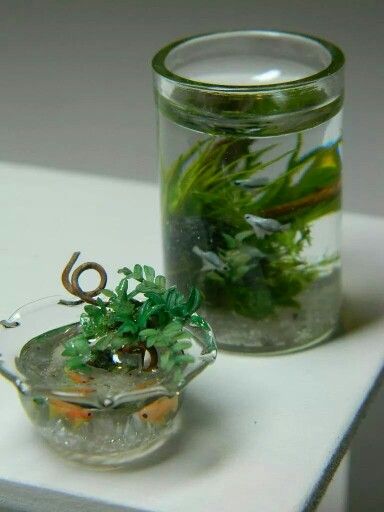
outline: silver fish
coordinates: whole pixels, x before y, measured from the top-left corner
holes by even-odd
[[[206,271],[212,270],[216,270],[220,272],[225,272],[229,270],[228,265],[222,261],[220,257],[215,253],[211,251],[205,251],[201,250],[198,246],[194,246],[192,250],[194,254],[200,257],[203,263],[203,266],[201,270]]]
[[[252,227],[257,237],[262,239],[267,235],[287,230],[291,226],[288,224],[282,224],[278,221],[274,219],[260,217],[250,214],[246,214],[244,217],[245,221]]]
[[[244,250],[250,257],[261,259],[268,258],[268,255],[257,248],[252,246],[246,246],[245,248],[244,246]]]
[[[234,185],[244,188],[248,188],[252,189],[253,188],[262,188],[269,184],[270,181],[268,177],[264,176],[265,177],[259,176],[251,176],[250,178],[246,179],[239,179],[234,181]]]

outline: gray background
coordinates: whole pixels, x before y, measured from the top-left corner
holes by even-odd
[[[383,96],[384,1],[380,0],[330,0],[321,2],[308,0],[140,0],[0,0],[0,160],[92,173],[106,174],[152,181],[156,179],[154,117],[150,64],[150,60],[155,51],[171,40],[201,32],[230,29],[255,28],[273,28],[308,32],[332,40],[344,49],[348,59],[345,122],[345,173],[344,200],[346,209],[373,214],[384,215],[383,149],[384,145]],[[384,408],[383,396],[378,396],[353,443],[352,458],[350,512],[379,512],[384,510],[383,471],[384,442],[382,435]]]

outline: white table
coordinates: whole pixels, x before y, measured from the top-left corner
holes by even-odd
[[[159,453],[153,464],[137,463],[126,471],[97,472],[67,463],[46,448],[25,417],[13,388],[5,380],[0,380],[0,506],[16,506],[33,511],[106,510],[108,504],[119,506],[116,510],[163,512],[298,512],[310,510],[345,451],[358,420],[378,383],[384,355],[383,332],[384,323],[382,286],[384,273],[380,248],[384,246],[384,219],[346,213],[344,220],[344,277],[347,332],[331,342],[297,354],[264,358],[220,352],[217,362],[190,386],[184,405],[184,426],[179,436]],[[0,318],[7,317],[15,308],[31,299],[60,292],[59,272],[74,250],[82,250],[82,258],[100,262],[110,274],[120,266],[143,262],[162,268],[157,187],[137,182],[5,164],[0,166],[1,216],[0,270],[1,274]]]

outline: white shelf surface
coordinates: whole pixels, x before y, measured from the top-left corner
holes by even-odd
[[[217,362],[192,383],[185,395],[182,431],[150,461],[138,462],[128,469],[108,472],[99,472],[68,463],[49,450],[35,432],[23,412],[15,390],[4,380],[0,380],[0,505],[40,511],[85,510],[107,510],[107,504],[121,506],[115,509],[155,512],[300,512],[308,510],[348,444],[351,431],[379,378],[384,357],[383,329],[384,316],[382,248],[384,244],[384,218],[345,214],[343,251],[346,333],[330,342],[300,353],[272,357],[219,353]],[[16,307],[32,299],[60,292],[60,271],[74,250],[81,250],[83,260],[100,262],[110,274],[121,266],[143,261],[159,269],[162,265],[159,219],[158,192],[155,186],[134,181],[104,178],[4,163],[0,165],[1,213],[0,269],[1,275],[0,318],[8,317]]]

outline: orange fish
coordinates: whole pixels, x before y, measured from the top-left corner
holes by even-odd
[[[136,413],[140,420],[144,422],[148,422],[154,424],[164,424],[168,418],[170,414],[176,412],[178,405],[178,395],[170,398],[166,397],[162,397],[149,404],[145,406],[140,410]]]
[[[140,390],[145,389],[149,387],[151,387],[155,385],[156,381],[156,379],[151,379],[153,380],[148,380],[137,384],[136,387],[136,389]]]
[[[93,388],[89,386],[70,386],[63,388],[63,390],[69,393],[74,393],[77,395],[79,394],[85,396],[95,392],[95,388]]]
[[[57,399],[50,398],[49,403],[49,407],[50,417],[58,417],[63,418],[70,422],[73,425],[77,427],[90,420],[92,416],[91,411],[82,407],[78,405],[73,404]]]
[[[77,384],[85,384],[89,382],[90,379],[91,378],[83,374],[70,370],[66,370],[66,374],[71,380]]]

